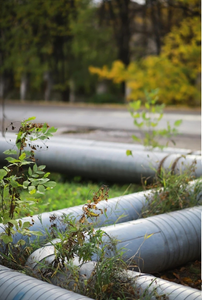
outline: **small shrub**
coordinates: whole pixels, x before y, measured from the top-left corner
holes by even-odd
[[[37,166],[34,155],[37,148],[37,140],[44,141],[53,135],[51,134],[57,130],[54,127],[50,128],[47,124],[35,123],[29,122],[35,119],[35,116],[22,122],[18,132],[15,144],[18,150],[11,149],[4,152],[4,154],[9,155],[6,159],[9,164],[0,169],[0,198],[1,204],[0,221],[4,226],[4,232],[0,233],[0,238],[6,246],[5,245],[4,259],[6,256],[15,260],[12,254],[12,252],[20,253],[20,248],[25,245],[25,241],[21,239],[15,244],[13,244],[13,235],[16,231],[28,237],[32,234],[37,235],[41,235],[41,233],[36,231],[32,232],[30,228],[32,224],[29,222],[22,222],[22,220],[16,220],[19,216],[22,209],[26,210],[29,216],[31,206],[35,205],[39,199],[47,190],[52,189],[56,184],[48,178],[49,174],[44,171],[45,165]],[[23,190],[27,190],[28,194],[26,198],[22,199],[21,195]],[[13,123],[11,123],[12,129],[15,129]]]
[[[164,115],[163,110],[165,106],[164,104],[158,105],[158,94],[160,90],[156,89],[149,92],[145,90],[145,101],[143,110],[140,110],[142,104],[142,100],[133,101],[129,103],[129,109],[132,116],[134,120],[134,125],[141,131],[142,139],[134,135],[132,137],[135,141],[141,143],[148,149],[152,149],[157,147],[162,149],[168,146],[170,140],[174,145],[175,143],[172,138],[178,134],[177,127],[179,127],[183,120],[176,120],[172,129],[169,120],[167,123],[167,128],[163,129],[155,129],[158,125]],[[160,138],[166,138],[167,140],[166,146],[160,143]],[[127,151],[127,155],[131,154]]]

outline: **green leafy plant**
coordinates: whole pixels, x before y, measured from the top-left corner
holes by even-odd
[[[6,150],[3,154],[10,155],[6,158],[8,165],[0,169],[0,203],[1,207],[0,216],[0,221],[4,226],[4,232],[0,233],[0,238],[6,245],[5,254],[8,255],[9,249],[12,245],[13,239],[12,235],[17,231],[23,235],[29,236],[32,234],[37,235],[41,235],[41,233],[35,231],[33,233],[30,229],[30,222],[22,222],[22,220],[16,220],[19,216],[19,214],[22,208],[27,210],[27,215],[29,215],[30,207],[36,204],[40,196],[44,194],[47,190],[52,189],[55,185],[55,181],[50,181],[48,177],[50,173],[44,171],[45,165],[37,166],[34,155],[38,145],[35,143],[39,140],[44,141],[50,137],[57,130],[53,127],[50,128],[47,124],[35,123],[31,122],[36,118],[32,117],[22,122],[18,132],[15,144],[17,149]],[[17,248],[24,245],[25,241],[21,239],[13,246]],[[27,191],[29,196],[22,200],[21,194],[25,189]],[[14,129],[13,123],[11,123],[12,128]]]
[[[195,179],[194,174],[196,167],[196,162],[194,162],[185,169],[183,173],[177,174],[172,174],[172,171],[166,171],[162,169],[160,174],[156,175],[155,183],[146,188],[154,188],[148,198],[148,205],[143,208],[142,215],[143,217],[147,217],[155,215],[173,211],[195,206],[197,205],[197,196],[200,191],[202,187],[202,182],[200,178],[194,186],[192,191],[188,184],[191,180]]]
[[[94,195],[92,200],[88,200],[86,204],[82,205],[83,213],[80,217],[78,221],[73,217],[64,215],[61,221],[67,226],[65,231],[61,234],[59,231],[58,236],[60,238],[60,242],[55,244],[57,252],[55,263],[59,263],[64,262],[64,257],[68,260],[72,259],[76,256],[78,256],[80,261],[85,262],[91,259],[92,255],[96,252],[102,239],[103,231],[101,230],[95,230],[93,224],[88,221],[89,218],[97,218],[100,214],[107,213],[101,209],[96,206],[100,201],[108,199],[108,189],[102,186]],[[85,238],[88,236],[88,239]]]
[[[108,197],[108,191],[107,187],[101,187],[94,195],[92,199],[87,202],[83,207],[83,214],[77,219],[73,217],[65,215],[59,220],[66,225],[66,229],[61,233],[57,231],[57,226],[53,226],[50,238],[59,238],[50,243],[55,247],[55,260],[50,264],[46,265],[44,261],[40,262],[38,266],[38,274],[42,279],[72,290],[100,300],[116,298],[125,299],[130,299],[131,295],[135,295],[134,288],[130,283],[132,282],[126,275],[124,281],[121,274],[127,270],[127,263],[122,260],[123,250],[116,251],[116,240],[110,238],[108,242],[103,242],[103,237],[106,233],[100,229],[94,229],[95,223],[92,223],[92,219],[97,218],[102,214],[106,214],[107,210],[103,210],[97,207],[98,203],[103,200],[107,201]],[[84,264],[92,260],[93,255],[98,258],[90,276],[85,276],[81,277],[79,273],[80,267]],[[79,266],[74,264],[74,258],[78,258]],[[55,218],[52,222],[55,223]]]
[[[158,125],[164,115],[163,110],[165,106],[164,104],[158,105],[158,96],[159,90],[155,89],[150,92],[145,91],[145,101],[143,110],[139,111],[142,105],[143,104],[141,100],[134,101],[129,103],[129,109],[132,116],[134,120],[134,124],[141,132],[142,138],[140,138],[135,135],[132,136],[135,141],[143,144],[147,149],[152,149],[157,147],[161,149],[168,146],[170,140],[174,145],[175,143],[171,137],[178,135],[177,127],[179,127],[183,120],[176,120],[172,128],[168,120],[166,129],[155,129]],[[160,144],[159,141],[160,138],[165,138],[169,141],[164,145]],[[131,155],[131,150],[127,151],[127,155]]]

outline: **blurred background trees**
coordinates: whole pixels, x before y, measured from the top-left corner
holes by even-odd
[[[86,0],[9,0],[5,1],[1,0],[0,19],[0,98],[28,100],[50,100],[98,102],[122,102],[126,99],[137,99],[144,96],[144,89],[160,88],[160,101],[169,104],[180,103],[190,105],[200,105],[200,14],[200,0],[147,0],[143,1],[119,0],[102,0],[98,1]],[[92,75],[89,71],[89,65],[91,72],[97,73],[100,77]]]

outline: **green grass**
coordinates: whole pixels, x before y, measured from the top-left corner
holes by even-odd
[[[67,180],[58,174],[52,174],[51,180],[55,180],[57,183],[55,187],[51,190],[47,191],[35,205],[31,209],[31,214],[39,214],[45,212],[49,212],[61,209],[75,206],[85,204],[89,200],[93,198],[94,193],[96,193],[103,184],[101,183],[94,183],[90,181],[81,181],[80,178],[75,178],[71,181]],[[109,187],[108,198],[118,197],[143,190],[140,185],[132,184],[128,185],[112,184],[107,184],[108,189]],[[25,200],[27,196],[28,198],[28,193],[23,192],[23,197]],[[21,216],[25,215],[25,211],[21,211]]]

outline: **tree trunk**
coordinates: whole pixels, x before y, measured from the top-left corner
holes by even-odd
[[[100,94],[107,93],[107,89],[108,91],[107,86],[107,85],[105,80],[101,80],[103,81],[99,81],[97,84],[96,90],[96,94]]]
[[[50,72],[48,71],[44,73],[44,77],[42,78],[44,78],[45,86],[44,97],[45,101],[50,101],[51,93],[53,84]]]
[[[69,102],[74,103],[76,99],[75,96],[75,84],[73,80],[70,80],[69,83],[70,89],[69,98]]]
[[[27,89],[28,80],[27,78],[27,74],[23,73],[25,74],[22,74],[21,78],[20,93],[20,100],[23,101],[26,99]]]
[[[0,76],[0,100],[2,100],[4,96],[5,84],[4,78],[2,74]]]

